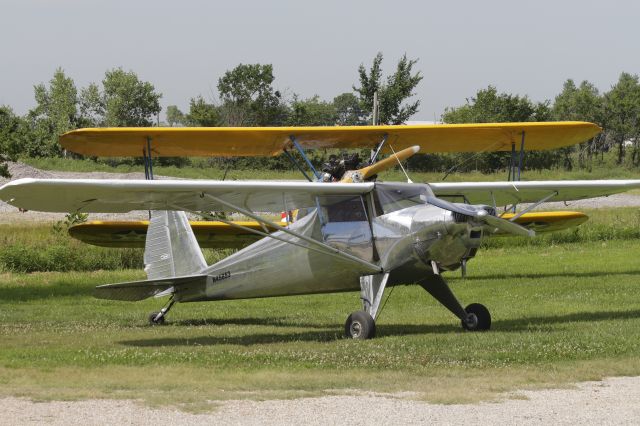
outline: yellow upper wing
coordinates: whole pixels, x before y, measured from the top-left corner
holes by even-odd
[[[74,130],[61,136],[60,141],[63,147],[70,151],[87,156],[136,157],[142,156],[149,137],[153,156],[276,156],[291,145],[291,135],[305,148],[341,148],[346,149],[375,147],[386,134],[388,143],[397,151],[418,144],[421,153],[455,152],[511,151],[513,143],[519,149],[523,132],[525,132],[525,150],[544,150],[577,144],[590,139],[602,130],[596,125],[584,122],[528,122],[524,123],[492,123],[468,124],[306,127],[263,127],[165,128],[161,127],[139,128],[91,128]]]

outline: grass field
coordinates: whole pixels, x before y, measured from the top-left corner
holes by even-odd
[[[614,375],[640,375],[640,269],[637,262],[640,241],[617,239],[606,241],[492,248],[482,251],[469,266],[469,277],[462,280],[456,272],[447,274],[453,288],[463,303],[480,302],[489,306],[494,320],[492,330],[483,334],[463,332],[458,321],[417,286],[395,287],[378,321],[378,338],[367,342],[342,339],[343,322],[349,313],[360,308],[358,293],[178,305],[171,313],[167,327],[147,327],[146,315],[163,304],[163,299],[132,303],[92,299],[90,290],[98,284],[144,278],[142,270],[79,272],[2,273],[0,279],[0,394],[25,396],[41,399],[91,398],[139,398],[151,404],[170,404],[193,410],[210,407],[208,401],[241,398],[295,397],[333,393],[351,394],[363,390],[383,392],[413,392],[410,397],[439,402],[468,402],[493,398],[503,391],[540,386],[553,386]]]

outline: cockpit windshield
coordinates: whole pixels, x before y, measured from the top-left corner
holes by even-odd
[[[427,196],[433,195],[432,191],[427,185],[394,183],[376,183],[375,187],[374,196],[375,207],[377,215],[387,214],[392,212],[416,205],[421,205],[426,204],[426,200]]]

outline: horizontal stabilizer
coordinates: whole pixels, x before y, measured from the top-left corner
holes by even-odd
[[[207,280],[207,275],[190,276],[153,280],[147,280],[104,285],[98,286],[94,289],[94,297],[102,299],[130,301],[139,301],[150,297],[177,293],[177,294],[192,290],[197,291],[200,289],[204,291]]]

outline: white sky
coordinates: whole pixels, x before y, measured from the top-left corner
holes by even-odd
[[[273,63],[276,78],[275,86],[290,96],[294,93],[307,97],[317,94],[328,101],[356,84],[358,64],[369,65],[378,50],[383,52],[385,69],[391,72],[401,54],[420,59],[417,67],[425,77],[418,87],[417,98],[422,101],[421,110],[412,120],[437,120],[446,106],[460,105],[479,89],[493,83],[500,91],[528,95],[535,101],[554,98],[567,78],[590,81],[606,92],[622,72],[640,73],[640,2],[575,0],[497,1],[309,1],[83,0],[0,0],[0,104],[8,104],[21,115],[34,105],[32,85],[49,80],[59,65],[74,79],[78,88],[103,80],[105,70],[116,67],[133,70],[163,93],[162,106],[175,104],[185,111],[190,98],[199,94],[212,99],[219,76],[240,63]]]

